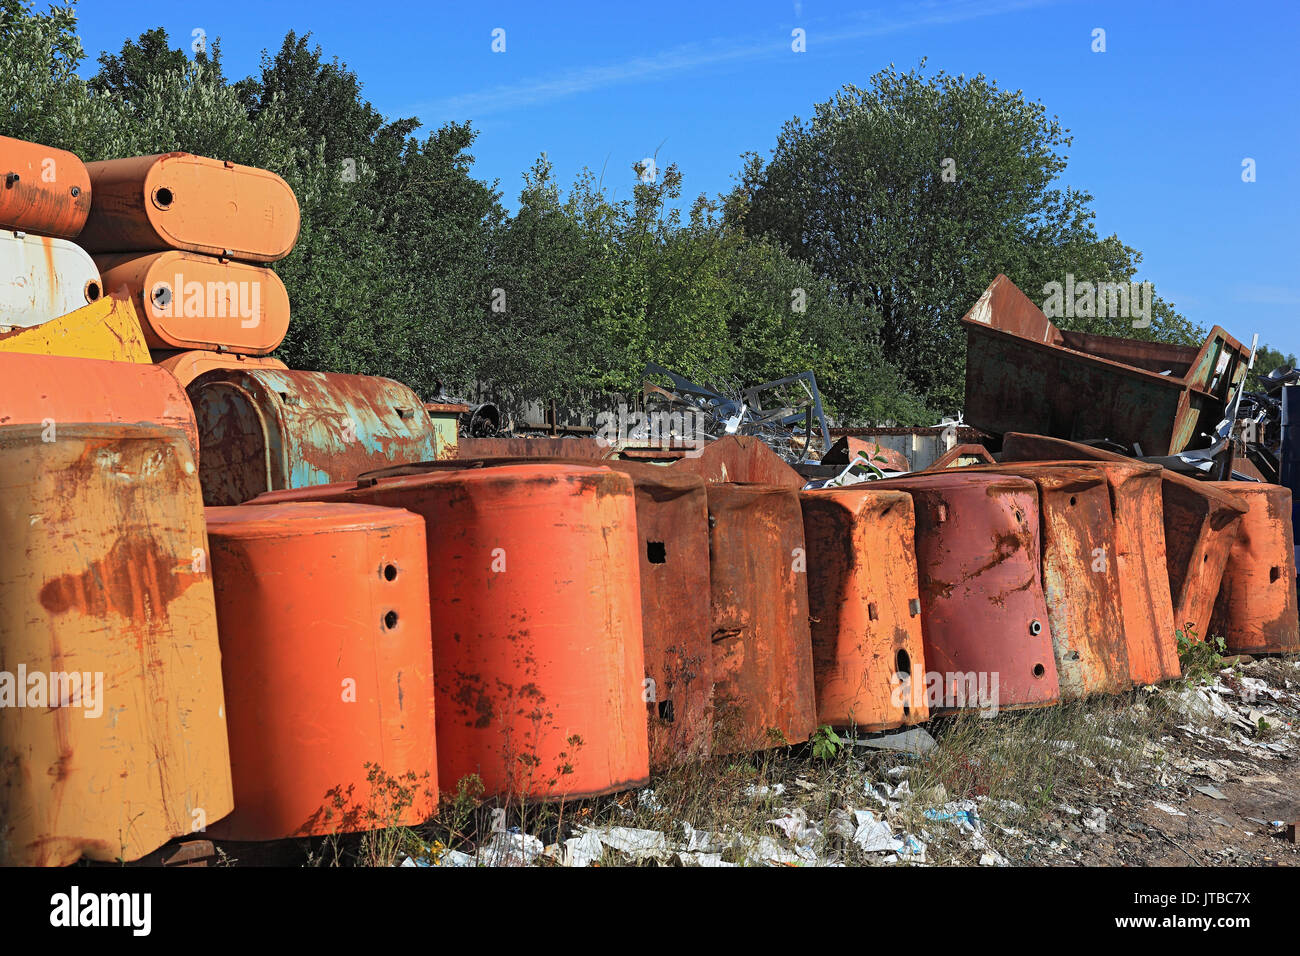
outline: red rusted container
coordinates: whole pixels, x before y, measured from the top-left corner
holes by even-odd
[[[1241,521],[1238,537],[1230,552],[1208,633],[1223,637],[1231,653],[1294,653],[1300,650],[1300,635],[1297,621],[1296,570],[1292,521],[1292,493],[1285,486],[1236,481],[1206,483],[1232,494],[1248,507]]]
[[[1029,479],[957,469],[874,482],[872,488],[906,491],[913,497],[916,526],[916,548],[930,713],[966,708],[1012,710],[1052,705],[1059,701],[1059,685],[1041,577],[1041,542],[1037,489]]]
[[[80,159],[70,152],[0,135],[0,208],[0,227],[56,238],[74,238],[81,231],[91,207],[91,186],[89,173]]]
[[[221,507],[207,509],[207,524],[221,648],[235,805],[234,813],[208,829],[209,837],[235,840],[273,840],[423,823],[435,813],[438,789],[434,737],[434,696],[424,521],[404,510],[353,504],[307,502],[255,508]],[[393,805],[382,785],[389,778],[414,794],[408,805]]]
[[[0,352],[0,406],[4,424],[41,424],[50,442],[57,440],[60,426],[81,422],[153,424],[182,431],[189,444],[189,455],[197,459],[198,438],[194,412],[186,392],[168,371],[153,365],[80,358]]]
[[[670,466],[681,471],[700,475],[706,482],[728,482],[772,485],[798,490],[807,482],[762,441],[754,436],[725,436],[709,443],[699,452],[690,452]]]
[[[454,790],[461,778],[477,773],[489,795],[533,799],[591,796],[641,786],[649,774],[635,504],[631,478],[604,468],[532,463],[359,481],[262,495],[251,504],[309,500],[346,501],[409,509],[425,518],[437,712],[438,778],[443,789]]]
[[[914,547],[915,527],[912,498],[907,493],[861,486],[801,493],[807,553],[808,585],[817,722],[834,727],[878,731],[927,720],[928,716],[919,588]]]
[[[95,257],[104,288],[114,291],[124,287],[135,299],[147,343],[153,349],[215,349],[251,355],[267,355],[281,344],[289,326],[290,306],[287,291],[278,276],[268,268],[179,251],[142,254],[133,253],[100,255]]]
[[[1241,517],[1246,509],[1229,491],[1218,490],[1211,483],[1198,481],[1163,468],[1161,474],[1161,492],[1167,568],[1175,628],[1197,638],[1205,637],[1230,550],[1236,540]],[[1132,461],[1117,454],[1078,443],[1036,435],[1010,433],[1003,438],[1003,460],[1046,460],[1051,459]]]
[[[271,172],[180,152],[88,163],[94,198],[78,243],[94,254],[177,249],[257,263],[273,262],[288,255],[296,241],[300,224],[299,206],[293,191],[282,178]]]
[[[714,753],[729,753],[766,749],[809,739],[817,725],[808,606],[807,560],[798,492],[788,488],[718,482],[706,484],[711,535],[710,566],[714,683]]]

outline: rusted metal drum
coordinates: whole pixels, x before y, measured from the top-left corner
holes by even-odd
[[[180,152],[87,163],[94,193],[90,213],[78,240],[81,245],[93,254],[177,249],[257,263],[273,262],[289,254],[297,239],[300,223],[299,207],[292,189],[280,176],[268,171]]]
[[[914,547],[915,527],[912,498],[907,493],[859,486],[801,493],[807,556],[808,583],[817,723],[842,728],[879,731],[928,719],[920,600]]]
[[[81,230],[91,207],[91,186],[88,171],[80,159],[70,152],[0,135],[0,228],[18,230],[56,238],[75,238]]]
[[[155,351],[151,353],[153,362],[171,372],[186,389],[200,376],[214,370],[257,368],[288,370],[283,362],[268,356],[246,356],[233,353],[202,350],[183,351]]]
[[[198,438],[193,409],[186,393],[172,374],[155,365],[53,356],[0,353],[0,402],[4,424],[38,424],[49,442],[59,440],[63,425],[89,422],[102,423],[151,424],[183,431],[192,457],[197,454]]]
[[[403,384],[381,377],[243,367],[206,375],[190,389],[199,428],[205,501],[209,504],[236,504],[269,490],[295,488],[353,479],[364,472],[397,462],[432,460],[439,456],[437,435],[417,394]]]
[[[281,344],[289,327],[290,309],[288,294],[281,280],[271,269],[187,252],[172,251],[140,255],[135,253],[95,256],[104,287],[115,291],[125,286],[144,320],[143,331],[151,349],[218,349],[250,355],[267,355]]]
[[[802,477],[762,441],[754,436],[725,436],[705,445],[702,450],[685,455],[671,465],[674,469],[699,475],[707,482],[728,482],[772,485],[798,490],[807,482]]]
[[[1206,483],[1230,493],[1247,507],[1223,574],[1221,587],[1215,606],[1209,633],[1224,638],[1231,653],[1294,653],[1300,650],[1300,627],[1297,622],[1296,569],[1292,523],[1292,497],[1290,489],[1279,485],[1236,481]]]
[[[103,288],[100,275],[92,259],[78,245],[66,240],[0,230],[0,333],[39,325],[76,310],[101,298]]]
[[[149,355],[137,313],[129,297],[115,297],[110,294],[67,314],[35,326],[0,333],[0,352],[34,355],[52,355],[140,363],[149,363]]]
[[[422,516],[426,522],[437,718],[438,778],[445,791],[473,773],[481,779],[488,795],[540,800],[592,796],[641,786],[649,775],[636,516],[632,482],[626,475],[603,468],[528,463],[497,468],[458,470],[362,481],[262,495],[252,505],[293,500],[349,501],[408,509]]]
[[[397,509],[342,503],[288,503],[260,508],[208,508],[207,521],[226,698],[235,811],[207,830],[210,837],[235,840],[272,840],[420,824],[436,813],[438,792],[434,734],[434,698],[424,521],[419,516]],[[389,800],[388,781],[412,792],[409,803]]]
[[[711,535],[710,574],[714,684],[714,753],[730,753],[768,749],[809,739],[817,725],[808,604],[807,560],[798,492],[785,487],[718,483],[706,484]]]
[[[906,491],[912,496],[916,523],[916,553],[920,588],[930,713],[976,707],[987,712],[1049,706],[1059,701],[1059,685],[1041,577],[1041,541],[1037,489],[1031,480],[1013,476],[950,469],[871,483],[872,488]]]
[[[1218,592],[1230,550],[1236,540],[1241,517],[1246,509],[1228,490],[1223,490],[1166,469],[1161,470],[1161,492],[1167,568],[1175,628],[1194,638],[1204,638],[1208,631],[1215,598]],[[1117,454],[1078,443],[1036,435],[1009,432],[1003,443],[1003,460],[1045,460],[1052,459],[1132,461]]]
[[[171,839],[203,829],[227,814],[233,807],[219,645],[202,508],[193,460],[182,432],[154,427],[66,423],[49,442],[38,424],[0,427],[0,532],[6,545],[0,558],[0,865],[67,865],[83,856],[102,861],[135,860]]]

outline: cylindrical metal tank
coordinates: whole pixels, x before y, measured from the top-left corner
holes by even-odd
[[[915,527],[912,498],[904,492],[879,490],[859,485],[846,488],[803,492],[801,497],[807,552],[808,585],[817,721],[833,727],[877,731],[925,721],[928,717],[920,599],[914,547]]]
[[[102,255],[95,256],[104,288],[115,291],[123,286],[134,297],[148,345],[156,349],[218,349],[252,355],[266,355],[278,347],[286,335],[291,315],[288,293],[276,273],[268,268],[186,252],[170,251],[161,253]]]
[[[189,389],[197,417],[202,453],[202,482],[206,504],[237,504],[268,490],[290,489],[353,479],[362,473],[398,462],[433,460],[438,457],[437,434],[418,396],[406,385],[381,377],[246,367],[208,373]]]
[[[648,779],[647,725],[635,506],[631,479],[606,468],[522,463],[512,466],[374,479],[261,495],[252,505],[304,500],[347,501],[407,509],[423,516],[426,526],[437,718],[438,777],[443,790],[454,791],[461,779],[477,773],[488,795],[538,800],[592,796],[640,786]]]
[[[257,263],[267,263],[283,258],[292,250],[300,228],[299,206],[293,191],[281,177],[269,171],[179,152],[87,163],[93,190],[93,203],[78,242],[91,253],[107,253],[177,249]]]
[[[807,560],[799,495],[794,489],[765,485],[718,483],[706,484],[711,539],[710,574],[714,684],[714,753],[731,753],[766,749],[808,740],[817,725],[808,601]]]
[[[66,423],[51,442],[38,424],[0,427],[0,533],[6,545],[0,557],[0,865],[66,865],[83,856],[102,861],[135,860],[173,838],[199,831],[228,814],[233,807],[219,645],[202,507],[194,464],[182,432],[154,427]]]
[[[287,370],[287,366],[277,359],[266,356],[260,357],[205,350],[171,351],[160,351],[151,352],[153,362],[175,375],[181,385],[187,389],[200,376],[215,370],[258,368]]]
[[[151,424],[183,431],[192,456],[197,458],[198,438],[193,409],[186,393],[172,374],[155,365],[53,356],[0,353],[0,406],[5,424],[40,424],[48,441],[56,441],[64,424],[93,422],[98,423]]]
[[[1059,701],[1059,685],[1041,576],[1041,541],[1037,489],[1029,479],[1006,475],[972,473],[965,468],[872,482],[873,488],[905,491],[912,496],[916,523],[916,549],[930,713],[975,707],[988,712],[1048,706]]]
[[[67,240],[0,230],[0,333],[38,325],[72,312],[102,297],[101,277],[91,257],[76,244]]]
[[[1224,637],[1229,652],[1246,654],[1269,653],[1294,653],[1300,650],[1300,627],[1297,622],[1296,569],[1292,523],[1292,496],[1290,490],[1280,485],[1239,481],[1206,483],[1230,493],[1248,507],[1227,562],[1209,631],[1211,635]]]
[[[235,811],[208,829],[209,837],[236,840],[270,840],[420,824],[436,813],[438,792],[434,734],[434,698],[424,521],[404,510],[343,503],[287,503],[263,508],[218,507],[206,510],[226,698]],[[390,798],[389,780],[412,793],[409,803]]]
[[[80,159],[70,152],[0,135],[0,219],[0,228],[18,230],[56,238],[75,238],[81,230],[91,207],[91,186],[88,171]]]

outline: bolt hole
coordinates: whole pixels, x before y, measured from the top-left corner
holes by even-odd
[[[385,628],[391,630],[396,627],[398,620],[398,616],[396,611],[390,610],[384,616],[383,620]]]
[[[1069,505],[1074,507],[1077,503],[1077,496],[1071,496],[1069,500]]]
[[[1203,563],[1208,561],[1208,556],[1209,558],[1208,552],[1203,555]]]
[[[85,297],[88,302],[96,302],[102,295],[100,284],[92,280],[86,283],[85,290]]]
[[[398,570],[394,564],[386,564],[383,570],[383,575],[386,580],[392,582],[397,576]]]
[[[658,715],[661,720],[666,723],[672,723],[674,720],[674,712],[673,703],[670,698],[669,700],[658,701]]]
[[[650,563],[655,564],[661,564],[666,563],[666,547],[664,542],[654,541],[648,541],[646,546],[647,548],[647,558]]]
[[[1036,636],[1041,633],[1042,627],[1041,622],[1034,620],[1030,622],[1029,628],[1030,634]]]
[[[1035,665],[1033,669],[1033,674],[1035,678],[1042,678],[1045,674],[1045,669],[1044,665],[1040,663]]]
[[[154,191],[153,196],[154,201],[157,206],[162,209],[166,209],[174,202],[174,196],[172,191],[166,187],[159,187]]]
[[[1280,566],[1274,566],[1270,568],[1269,577],[1270,583],[1275,582],[1280,578]]]

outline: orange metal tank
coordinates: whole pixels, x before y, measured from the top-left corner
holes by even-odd
[[[95,257],[104,287],[115,291],[124,286],[134,298],[142,319],[145,337],[151,349],[218,349],[253,355],[266,355],[279,346],[287,333],[290,317],[289,297],[281,280],[271,269],[187,252],[170,251],[161,253],[101,255]]]
[[[729,482],[771,485],[800,490],[807,481],[758,438],[751,436],[725,436],[707,444],[699,453],[692,452],[676,461],[670,466],[681,471],[700,475],[706,482]]]
[[[876,731],[925,721],[928,717],[919,589],[914,548],[915,523],[911,496],[900,491],[881,491],[860,485],[841,489],[801,493],[807,552],[808,583],[817,722],[835,727]]]
[[[219,648],[197,471],[182,433],[154,426],[65,424],[49,442],[39,424],[0,427],[0,627],[0,845],[0,865],[67,865],[84,856],[101,861],[136,860],[176,836],[191,834],[227,815],[233,807]]]
[[[905,491],[913,497],[916,524],[916,557],[920,584],[928,701],[931,712],[975,708],[990,712],[1048,706],[1059,701],[1059,684],[1041,578],[1041,542],[1037,488],[1031,480],[1014,476],[973,472],[969,469],[951,469],[873,482],[871,488]]]
[[[1210,484],[1162,468],[1161,475],[1161,492],[1167,568],[1175,627],[1203,639],[1208,632],[1215,598],[1218,593],[1229,553],[1236,540],[1241,517],[1247,509],[1229,492],[1236,485],[1230,484],[1227,491],[1218,490]],[[1124,456],[1082,444],[1044,436],[1010,433],[1004,437],[1002,459],[1023,461],[1052,459],[1132,461]]]
[[[80,232],[91,207],[91,182],[86,166],[71,152],[0,135],[0,227],[60,238],[74,238]]]
[[[731,753],[766,749],[807,740],[817,726],[808,601],[807,560],[800,503],[796,490],[766,485],[745,485],[719,482],[706,485],[711,536],[710,575],[714,685],[714,753]]]
[[[237,840],[273,840],[423,823],[435,813],[438,789],[434,737],[434,698],[424,521],[399,509],[340,503],[287,503],[263,508],[221,507],[207,509],[207,520],[226,698],[235,811],[208,829],[209,837]],[[376,770],[414,792],[409,805],[392,804],[371,774]]]
[[[299,207],[292,189],[281,177],[269,171],[180,152],[88,163],[94,200],[78,242],[92,254],[177,249],[257,263],[273,262],[286,256],[294,247],[300,227]]]
[[[198,437],[193,409],[183,388],[170,373],[154,365],[54,356],[0,353],[0,424],[41,424],[49,441],[56,441],[64,424],[93,422],[104,423],[153,424],[182,431],[188,441],[191,456],[197,459]]]
[[[154,363],[174,374],[183,387],[187,388],[202,375],[210,371],[247,368],[259,368],[287,370],[287,366],[276,358],[248,356],[231,353],[202,350],[181,351],[183,352],[157,351],[151,353]]]
[[[438,778],[443,789],[454,790],[461,778],[477,773],[488,795],[535,799],[590,796],[638,787],[648,780],[648,747],[635,506],[631,478],[605,468],[528,464],[358,481],[263,494],[249,505],[302,500],[347,501],[410,509],[426,522],[437,718]]]
[[[1230,653],[1294,653],[1300,650],[1297,617],[1296,572],[1292,523],[1292,492],[1284,486],[1234,481],[1207,483],[1240,499],[1248,509],[1241,521],[1239,533],[1228,560],[1208,633],[1225,638]]]

